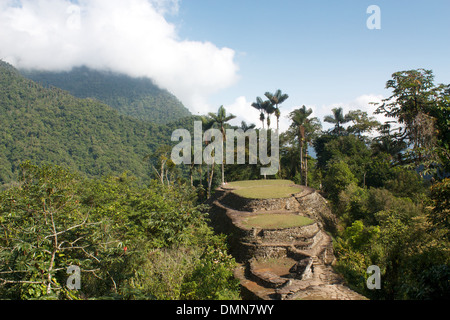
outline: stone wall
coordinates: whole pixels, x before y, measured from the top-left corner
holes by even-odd
[[[248,199],[241,197],[234,193],[230,191],[221,201],[221,203],[233,209],[241,211],[254,212],[259,212],[281,210],[299,210],[299,204],[294,197],[274,199]]]
[[[335,232],[338,224],[336,216],[332,213],[331,209],[327,200],[320,195],[317,191],[300,196],[296,195],[295,197],[298,204],[298,210],[304,215],[320,223],[323,229],[327,231],[331,232]]]
[[[315,235],[319,231],[319,227],[317,223],[313,223],[313,224],[305,226],[292,228],[282,229],[281,230],[277,229],[273,230],[269,229],[264,229],[257,235],[266,242],[274,242],[274,241],[286,243],[292,243],[298,241],[306,241]]]

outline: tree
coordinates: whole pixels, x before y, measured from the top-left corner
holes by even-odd
[[[262,123],[264,129],[264,122],[267,118],[267,120],[268,129],[270,129],[271,122],[270,117],[275,111],[275,109],[273,105],[270,100],[262,100],[262,98],[257,96],[256,101],[257,102],[252,103],[252,107],[253,107],[259,111],[260,111],[260,119],[259,119]]]
[[[170,185],[169,172],[175,166],[173,162],[170,158],[171,151],[171,147],[167,145],[160,145],[154,153],[143,158],[147,161],[148,159],[155,160],[156,158],[156,163],[159,169],[158,171],[153,164],[152,167],[158,178],[163,185],[166,179],[168,185]]]
[[[392,95],[380,103],[376,104],[378,107],[376,113],[383,114],[387,117],[394,118],[403,126],[399,128],[400,132],[398,140],[406,142],[413,149],[406,155],[409,155],[409,162],[416,167],[420,165],[424,167],[423,173],[429,173],[435,170],[438,164],[445,167],[448,163],[450,159],[450,154],[448,151],[448,129],[450,109],[450,104],[449,87],[444,85],[434,86],[434,76],[431,70],[418,69],[405,71],[397,72],[392,75],[392,79],[386,83],[386,89],[392,89]],[[439,157],[439,155],[444,155],[444,157]]]
[[[380,123],[373,117],[369,117],[367,112],[359,110],[353,110],[348,112],[348,116],[354,124],[347,128],[347,131],[352,134],[356,134],[357,136],[361,137],[364,132],[370,132],[380,126]]]
[[[300,166],[301,180],[304,180],[305,185],[307,186],[307,154],[308,144],[310,144],[315,136],[320,130],[321,126],[320,122],[318,118],[309,118],[313,111],[312,109],[306,109],[306,106],[302,106],[302,108],[294,110],[290,114],[290,118],[292,122],[291,129],[295,131],[294,135],[298,137],[297,138],[299,143],[300,155]],[[305,150],[305,157],[303,157],[303,153]]]
[[[271,123],[271,119],[270,116],[275,113],[275,108],[271,102],[272,101],[266,100],[264,101],[263,102],[262,107],[266,115],[267,121],[267,128],[269,131]]]
[[[371,145],[372,150],[376,156],[377,154],[385,153],[389,155],[391,161],[397,159],[400,163],[402,158],[401,153],[407,148],[407,144],[403,140],[399,139],[400,134],[398,129],[391,129],[391,125],[388,121],[384,124],[379,126],[378,131],[380,135],[374,138]]]
[[[207,177],[206,175],[207,181],[207,198],[209,199],[211,195],[212,184],[213,180],[214,172],[214,164],[211,164],[211,169],[208,164],[207,167]],[[207,131],[212,128],[215,124],[215,122],[212,118],[208,117],[201,117],[202,125],[203,130]],[[205,134],[204,138],[205,140],[205,144],[208,145],[208,140],[209,142],[210,137]]]
[[[260,111],[260,117],[259,119],[262,123],[262,127],[264,130],[265,122],[265,110],[263,106],[263,100],[259,97],[257,97],[256,100],[256,102],[252,103],[252,105],[251,106],[259,111]]]
[[[332,133],[339,136],[339,135],[343,135],[344,130],[345,131],[342,127],[343,124],[347,123],[352,120],[350,116],[348,114],[344,116],[343,110],[341,107],[339,108],[333,108],[332,111],[333,115],[328,115],[324,117],[324,121],[330,123],[335,124],[335,128],[330,132]]]
[[[244,121],[242,121],[241,124],[240,129],[242,129],[245,133],[247,130],[251,130],[256,128],[256,125],[254,124],[248,124]]]
[[[227,115],[226,110],[222,105],[218,110],[217,114],[213,113],[208,113],[209,116],[212,120],[219,128],[222,134],[223,139],[222,140],[222,151],[224,150],[223,146],[223,142],[226,141],[225,127],[226,123],[230,121],[231,120],[236,118],[236,116],[232,114]],[[225,157],[223,157],[222,162],[222,184],[225,184],[224,163]]]
[[[331,163],[327,171],[326,176],[324,180],[324,187],[325,191],[329,194],[332,200],[336,200],[340,192],[346,189],[347,186],[353,183],[355,184],[357,183],[357,179],[352,172],[346,162],[342,160],[338,160]]]
[[[393,94],[388,98],[383,100],[381,105],[378,106],[376,113],[383,114],[388,117],[397,119],[399,123],[406,125],[403,129],[404,138],[408,138],[414,144],[418,146],[421,143],[418,129],[422,128],[425,129],[421,123],[416,120],[419,115],[428,113],[433,106],[434,102],[433,95],[434,97],[433,83],[434,77],[431,70],[419,69],[417,70],[402,71],[394,73],[391,80],[387,81],[386,85],[386,89],[393,89]]]
[[[27,162],[20,166],[20,187],[14,187],[0,194],[0,255],[2,263],[0,267],[0,291],[3,285],[9,287],[9,292],[15,300],[19,294],[21,299],[46,297],[77,299],[77,294],[69,291],[65,282],[67,267],[78,266],[84,274],[90,274],[96,277],[108,277],[108,261],[120,254],[120,242],[114,237],[114,233],[109,231],[110,227],[106,220],[96,220],[88,207],[83,206],[81,190],[83,180],[63,168],[47,166],[40,168]],[[111,278],[110,285],[115,281]]]
[[[449,219],[450,215],[450,179],[448,178],[441,182],[437,183],[431,188],[431,192],[432,208],[429,210],[428,219],[433,226],[432,228],[436,230],[442,230],[443,237],[448,241],[450,240],[450,223]]]
[[[277,130],[279,130],[279,119],[281,115],[280,108],[279,110],[279,105],[281,104],[289,98],[289,94],[283,94],[281,90],[279,89],[273,94],[269,92],[266,92],[265,95],[269,100],[273,106],[275,106],[274,112],[277,119]]]

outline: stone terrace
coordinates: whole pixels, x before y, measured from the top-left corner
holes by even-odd
[[[342,277],[333,270],[332,266],[335,260],[331,236],[324,230],[333,230],[336,226],[336,220],[328,207],[326,200],[315,190],[307,187],[301,187],[300,191],[285,198],[271,199],[247,199],[239,196],[233,192],[233,187],[224,187],[217,189],[215,197],[211,201],[212,208],[210,215],[212,225],[217,232],[229,235],[230,251],[239,263],[239,267],[235,271],[235,275],[241,282],[243,299],[284,300],[358,300],[366,298],[347,288]],[[268,215],[299,215],[312,219],[310,224],[285,228],[275,228],[267,229],[248,225],[248,219],[257,215]]]

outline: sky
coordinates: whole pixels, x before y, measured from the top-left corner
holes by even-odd
[[[450,83],[450,0],[419,1],[415,0],[342,0],[336,1],[314,0],[71,0],[0,0],[0,58],[17,67],[55,71],[67,70],[80,65],[119,72],[133,76],[150,77],[160,86],[175,94],[194,115],[217,111],[221,105],[238,117],[232,122],[237,125],[241,120],[261,126],[258,111],[250,106],[258,96],[264,98],[264,93],[279,90],[289,95],[289,99],[281,105],[280,127],[283,132],[289,125],[288,113],[304,105],[314,110],[313,115],[322,120],[334,107],[343,107],[345,111],[360,109],[372,113],[374,106],[369,102],[378,102],[391,95],[384,86],[394,72],[420,68],[433,70],[436,83]],[[379,7],[379,15],[367,9],[373,5]],[[367,27],[378,23],[377,29]],[[325,129],[329,124],[323,123]]]

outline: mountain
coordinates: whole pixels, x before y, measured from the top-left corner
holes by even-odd
[[[57,87],[67,91],[79,98],[93,98],[105,103],[118,110],[120,114],[130,116],[137,119],[162,124],[192,115],[188,109],[172,94],[165,90],[159,88],[149,78],[133,78],[126,75],[105,71],[99,71],[90,69],[86,67],[77,67],[68,72],[53,72],[20,70],[20,72],[26,77],[47,87]]]
[[[119,174],[127,170],[141,180],[147,180],[152,172],[149,162],[143,160],[145,156],[151,154],[162,144],[169,144],[172,127],[139,120],[123,115],[108,105],[97,100],[76,98],[64,90],[55,87],[47,88],[25,77],[10,65],[0,60],[0,184],[8,183],[15,179],[15,175],[19,164],[29,159],[36,164],[51,163],[71,168],[91,178],[110,174]],[[181,119],[173,126],[180,125]],[[187,123],[193,122],[187,118]]]

